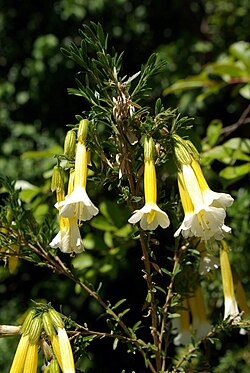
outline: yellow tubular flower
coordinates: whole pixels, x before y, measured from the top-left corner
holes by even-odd
[[[177,329],[178,332],[176,336],[173,341],[176,346],[183,345],[185,346],[191,343],[190,323],[190,319],[188,303],[186,299],[183,299],[181,306],[184,308],[177,311],[180,316],[179,318],[175,318],[173,321],[173,327]]]
[[[62,202],[57,206],[61,207],[60,212],[61,215],[66,218],[74,218],[78,219],[82,221],[90,220],[93,216],[97,215],[99,211],[94,205],[91,201],[87,194],[86,190],[87,174],[87,167],[88,157],[86,148],[85,143],[78,141],[77,146],[75,164],[75,174],[74,191]]]
[[[60,352],[62,360],[63,373],[75,373],[75,369],[73,355],[70,343],[65,329],[59,327],[58,330],[58,339],[60,348]]]
[[[61,355],[59,342],[58,337],[57,335],[52,335],[51,340],[51,342],[53,350],[54,353],[59,365],[63,372],[62,357]]]
[[[199,285],[194,292],[194,296],[188,299],[188,303],[189,303],[192,315],[192,325],[195,332],[195,339],[198,340],[207,335],[207,334],[211,328],[211,326],[207,318],[205,304],[204,299],[201,288]]]
[[[223,223],[226,215],[224,208],[207,204],[204,198],[197,178],[191,166],[183,164],[182,169],[179,173],[178,178],[178,184],[185,214],[183,222],[178,230],[176,231],[174,236],[177,237],[182,231],[182,234],[185,238],[194,236],[195,237],[200,237],[202,240],[207,241],[211,238],[219,240],[223,238],[224,234],[232,230]]]
[[[225,233],[231,232],[230,228],[223,224],[226,216],[225,209],[233,203],[233,198],[228,194],[215,192],[210,189],[205,179],[199,163],[199,156],[198,152],[192,143],[184,140],[177,135],[173,136],[176,160],[178,169],[178,182],[180,194],[185,214],[184,220],[179,229],[175,232],[175,237],[181,233],[185,238],[190,237],[200,237],[202,241],[207,241],[212,238],[213,239],[220,240],[224,237]]]
[[[156,176],[155,165],[153,157],[154,144],[152,138],[145,140],[144,147],[144,189],[145,203],[144,207],[139,210],[134,210],[132,217],[128,221],[129,223],[134,224],[140,221],[140,225],[143,230],[152,230],[156,229],[159,224],[162,228],[166,228],[170,225],[169,219],[166,213],[160,209],[157,205],[157,181]]]
[[[197,160],[193,160],[191,164],[193,170],[195,174],[199,184],[205,204],[210,205],[217,207],[221,207],[224,209],[231,206],[234,200],[229,194],[225,193],[220,193],[212,191],[209,187],[206,181],[202,171],[199,163]]]
[[[60,230],[51,242],[50,245],[53,248],[60,248],[61,251],[65,253],[70,253],[74,252],[79,253],[83,251],[83,246],[77,220],[77,218],[66,218],[59,214],[59,220]],[[64,202],[65,198],[64,191],[60,189],[56,193],[57,198],[57,202],[56,206],[57,206],[60,212],[61,209],[60,204]],[[68,188],[68,193],[71,193],[74,187],[74,172],[70,173]]]
[[[23,370],[23,373],[35,373],[37,372],[38,358],[38,345],[36,344],[29,344],[28,350],[27,353]]]
[[[240,310],[244,312],[244,315],[242,316],[247,316],[249,319],[250,315],[250,309],[248,305],[247,298],[244,289],[240,280],[238,279],[237,278],[236,285],[236,295],[240,309]]]
[[[222,280],[223,289],[224,297],[224,319],[227,319],[228,317],[233,318],[239,314],[239,312],[237,304],[235,297],[233,279],[230,263],[228,253],[228,249],[227,245],[225,241],[222,241],[222,246],[220,250],[220,260]]]
[[[28,334],[26,335],[22,335],[18,345],[16,351],[9,373],[23,373],[23,369],[27,353],[29,345],[29,338]]]

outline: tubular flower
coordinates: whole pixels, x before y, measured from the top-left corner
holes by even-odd
[[[42,321],[40,316],[36,316],[36,312],[33,308],[28,314],[21,328],[22,335],[20,340],[10,369],[10,373],[34,373],[37,371],[38,357],[38,346],[40,338],[42,326]]]
[[[231,232],[232,229],[223,224],[226,216],[225,206],[229,206],[232,202],[228,197],[225,197],[223,193],[216,193],[211,191],[211,195],[208,189],[204,190],[201,188],[202,182],[204,185],[204,177],[199,180],[199,175],[196,175],[194,170],[190,164],[182,164],[182,170],[178,172],[178,183],[180,195],[185,215],[183,222],[179,228],[175,233],[175,237],[181,233],[185,238],[194,236],[202,238],[201,240],[207,241],[211,238],[215,238],[217,240],[221,240],[224,236],[225,233]],[[208,192],[204,194],[206,190]]]
[[[154,146],[152,138],[145,140],[144,149],[144,185],[145,205],[139,210],[134,210],[132,217],[128,221],[129,223],[134,224],[140,221],[140,225],[143,230],[152,230],[156,229],[159,225],[163,228],[167,228],[170,224],[169,220],[168,215],[157,206],[157,182],[156,177],[155,166],[153,158],[153,150]]]
[[[74,252],[79,253],[83,251],[83,246],[81,238],[80,232],[76,218],[66,218],[60,215],[59,216],[59,223],[60,229],[58,233],[50,243],[51,248],[59,248],[62,252],[66,253],[70,253]],[[59,215],[61,209],[60,205],[65,199],[64,192],[62,188],[57,188],[56,197],[57,195],[57,202],[56,206],[57,206],[59,210]],[[73,184],[74,174],[72,171],[69,178],[69,182],[68,191],[73,190]]]
[[[190,307],[192,318],[192,327],[194,331],[196,340],[200,340],[202,338],[207,335],[207,333],[211,330],[211,326],[208,320],[206,315],[206,311],[204,299],[200,286],[198,286],[195,291],[193,297],[188,298],[188,303]]]
[[[29,346],[29,336],[27,335],[22,335],[17,348],[14,359],[13,360],[12,365],[10,369],[10,373],[22,373],[25,362],[26,357]]]
[[[224,297],[224,320],[230,317],[231,319],[236,317],[239,313],[238,307],[237,304],[235,297],[233,279],[228,253],[228,249],[227,245],[225,241],[222,241],[222,246],[220,250],[220,261],[222,280],[223,289]],[[236,321],[241,317],[237,316]]]
[[[45,321],[46,329],[49,329],[48,334],[51,341],[54,353],[59,364],[63,372],[64,373],[75,373],[75,369],[73,355],[69,339],[66,331],[64,327],[64,324],[58,312],[53,309],[50,309],[47,314]],[[57,334],[53,333],[55,329],[57,332]]]
[[[178,310],[178,315],[179,313],[180,317],[173,320],[173,328],[177,329],[177,334],[174,339],[173,341],[176,346],[184,345],[185,346],[191,343],[190,322],[190,317],[187,300],[185,298],[182,303],[182,305],[183,309]]]
[[[61,215],[66,218],[74,218],[83,221],[89,220],[99,212],[98,208],[94,206],[87,194],[86,190],[87,176],[87,170],[88,156],[85,142],[88,120],[83,120],[80,124],[78,134],[78,141],[76,150],[75,167],[75,176],[74,189],[71,194],[68,195],[64,201],[60,202],[59,207],[61,207],[60,212]]]

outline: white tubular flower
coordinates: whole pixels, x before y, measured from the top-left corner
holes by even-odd
[[[235,297],[233,279],[230,263],[228,253],[228,249],[227,245],[225,241],[222,241],[222,246],[220,250],[220,260],[222,280],[224,297],[224,320],[228,318],[229,316],[232,320],[236,318],[235,322],[240,320],[238,307],[237,304]]]
[[[71,252],[79,253],[83,251],[84,250],[82,242],[79,228],[77,222],[77,220],[73,218],[70,219],[64,218],[60,216],[60,230],[58,233],[50,243],[49,245],[53,248],[59,248],[62,252],[67,253],[73,253]]]
[[[204,198],[202,190],[194,171],[190,165],[182,164],[182,170],[178,174],[178,184],[182,203],[185,214],[183,222],[178,230],[176,231],[174,236],[177,237],[182,231],[182,234],[185,238],[194,236],[202,238],[200,240],[208,241],[211,237],[217,240],[221,240],[224,236],[224,234],[230,232],[232,229],[223,224],[226,216],[224,208],[216,206],[213,203],[209,205]],[[218,197],[217,202],[221,199],[222,200],[221,205],[227,203],[222,197]]]
[[[75,167],[75,175],[74,188],[71,194],[67,196],[65,200],[58,205],[60,209],[60,213],[63,217],[68,218],[74,218],[78,219],[82,221],[90,220],[94,216],[98,214],[99,210],[94,205],[89,198],[86,191],[87,173],[87,167],[88,157],[86,147],[84,141],[78,141],[77,146],[76,152]]]
[[[70,195],[59,205],[61,208],[60,213],[63,217],[68,218],[76,218],[81,221],[85,221],[90,220],[93,216],[97,215],[99,211],[97,207],[95,207],[88,196],[86,191],[83,187],[79,187],[75,186],[74,190],[71,195]]]
[[[159,224],[162,228],[166,228],[169,226],[170,222],[167,214],[157,206],[157,184],[155,166],[153,159],[153,155],[154,145],[152,138],[145,140],[144,149],[144,185],[145,205],[139,210],[134,210],[132,217],[128,221],[129,223],[134,224],[140,221],[140,225],[143,230],[155,230]]]
[[[62,252],[67,253],[73,253],[71,252],[79,253],[84,250],[78,225],[77,218],[66,218],[60,215],[61,204],[65,202],[65,197],[63,188],[63,184],[58,182],[58,187],[55,185],[53,189],[56,190],[57,203],[56,206],[59,211],[59,223],[60,229],[58,233],[50,243],[50,247],[55,248],[59,248]],[[68,191],[70,192],[73,188],[74,172],[70,172]],[[57,170],[56,171],[55,175],[57,180],[59,180],[59,176]]]
[[[159,208],[156,204],[152,202],[149,202],[144,205],[144,207],[139,210],[135,210],[132,217],[128,220],[129,223],[134,224],[140,221],[140,225],[143,230],[155,230],[158,226],[159,224],[162,228],[166,228],[168,227],[170,223],[167,214]]]
[[[215,207],[221,207],[224,209],[231,206],[234,200],[230,194],[224,193],[220,193],[212,191],[209,187],[206,181],[198,161],[194,160],[193,160],[191,165],[199,184],[205,204],[209,206],[211,205]]]
[[[186,346],[190,344],[192,340],[191,337],[190,326],[190,318],[187,300],[185,298],[182,303],[182,305],[183,309],[178,310],[178,315],[179,313],[180,317],[173,319],[173,331],[176,335],[173,340],[175,346],[179,346],[181,345]]]

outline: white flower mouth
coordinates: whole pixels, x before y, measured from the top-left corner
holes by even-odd
[[[81,221],[85,221],[89,220],[94,216],[98,214],[99,210],[94,205],[89,198],[85,189],[81,187],[75,187],[74,191],[63,201],[58,204],[58,208],[60,209],[60,215],[66,218],[76,218]]]
[[[155,230],[158,226],[159,225],[164,229],[168,227],[170,223],[168,216],[164,211],[159,208],[156,204],[152,202],[147,202],[140,210],[136,210],[134,211],[132,216],[128,221],[129,223],[134,224],[135,224],[140,221],[140,225],[143,230]]]

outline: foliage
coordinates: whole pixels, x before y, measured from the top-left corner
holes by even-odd
[[[38,8],[34,3],[27,2],[25,11],[21,12],[11,4],[5,7],[3,36],[6,44],[4,50],[8,60],[3,65],[6,78],[1,80],[1,125],[6,141],[1,150],[1,173],[19,180],[15,188],[23,187],[21,192],[15,192],[10,181],[1,190],[2,205],[14,205],[15,216],[21,216],[17,230],[22,242],[19,261],[12,276],[8,272],[7,255],[16,254],[16,249],[2,255],[6,267],[1,267],[1,291],[5,299],[2,309],[1,323],[13,323],[28,307],[30,298],[47,302],[53,299],[53,305],[68,315],[68,331],[75,333],[75,319],[81,327],[81,335],[73,338],[74,352],[80,371],[108,370],[113,371],[148,370],[136,353],[134,341],[123,340],[123,333],[114,318],[112,310],[133,330],[140,342],[150,340],[150,293],[146,289],[137,230],[127,223],[130,208],[142,206],[142,145],[141,134],[150,134],[166,152],[157,156],[157,171],[160,206],[168,211],[172,224],[168,236],[158,230],[150,236],[150,257],[152,277],[157,282],[153,293],[162,302],[172,280],[174,255],[172,233],[180,218],[180,210],[176,203],[175,174],[169,139],[164,130],[176,129],[183,135],[190,136],[200,150],[206,175],[214,187],[229,189],[237,201],[229,210],[229,223],[234,232],[230,239],[231,253],[234,273],[239,273],[248,294],[248,273],[245,255],[249,230],[247,213],[249,200],[248,186],[249,145],[244,136],[249,113],[246,109],[246,101],[237,94],[242,84],[229,85],[201,103],[195,100],[196,92],[188,90],[176,98],[172,95],[156,100],[162,89],[181,78],[198,72],[209,61],[215,61],[218,55],[233,59],[226,51],[230,44],[247,39],[244,15],[249,7],[248,2],[244,5],[236,2],[190,2],[182,12],[178,5],[169,4],[166,12],[161,11],[165,5],[149,1],[144,5],[126,1],[108,2],[83,2],[57,1]],[[49,187],[51,168],[55,163],[54,155],[62,154],[62,130],[55,130],[63,123],[72,123],[74,113],[89,114],[92,121],[87,145],[94,150],[89,178],[89,192],[98,204],[100,214],[81,227],[85,251],[72,258],[58,252],[58,259],[48,245],[56,229],[54,202]],[[190,362],[181,364],[178,369],[208,370],[227,369],[235,361],[239,361],[240,370],[247,369],[247,337],[218,325],[223,331],[215,330],[215,335],[223,339],[223,344],[212,338],[213,345],[203,341],[187,352],[173,346],[173,334],[170,338],[171,347],[168,351],[167,365],[177,357],[184,357]],[[125,165],[121,162],[126,150],[119,148],[113,121],[113,98],[122,95],[124,82],[135,113],[126,135],[133,152],[133,177],[138,180],[136,197],[132,195],[127,183]],[[77,71],[72,52],[80,53],[80,38],[76,33],[84,15],[86,20],[100,18],[109,32],[109,40],[115,46],[115,50],[106,45],[99,31],[99,48],[105,47],[105,53],[97,57],[89,42],[84,61],[80,58],[82,72],[77,73],[77,88],[71,88],[69,93],[78,94],[78,98],[66,97],[66,87],[72,86],[72,75]],[[218,316],[222,303],[221,279],[207,278],[203,283],[210,311]],[[194,246],[181,252],[180,264],[186,280],[198,264],[199,254]],[[3,372],[13,359],[15,338],[1,339],[1,352],[6,351],[6,361],[0,364]],[[80,281],[62,281],[65,271],[58,277],[56,263],[64,264]],[[27,27],[26,42],[22,43],[24,30],[13,38],[11,30],[20,18]],[[167,61],[167,66],[162,73],[152,76],[149,83],[141,77],[148,77],[152,67],[158,68],[160,59]],[[183,112],[197,116],[194,122],[178,116],[177,110],[164,109],[163,105],[175,107],[177,101]],[[179,310],[176,305],[179,301],[175,287],[170,310],[174,320]],[[154,345],[150,341],[143,347],[146,361],[150,361]],[[86,79],[86,61],[89,70],[96,69],[101,83],[95,82],[96,76]],[[98,302],[96,294],[108,300],[106,312]],[[159,52],[158,58],[147,59],[147,54],[156,48]],[[64,60],[58,48],[61,44],[70,59]],[[110,67],[115,63],[119,73],[117,79]],[[113,345],[114,350],[110,362],[106,359]],[[101,69],[102,63],[107,63],[107,76]],[[85,28],[80,33],[84,40],[89,31]],[[114,337],[108,336],[110,330],[119,333]],[[120,150],[122,155],[118,162],[115,156]],[[140,322],[142,304],[145,318]],[[49,261],[42,256],[49,250]],[[174,276],[176,286],[182,279]],[[30,182],[25,191],[23,180]],[[5,309],[17,310],[7,315]],[[142,94],[138,91],[143,87],[147,89]],[[206,136],[201,143],[198,135]],[[4,209],[2,223],[8,210]],[[36,256],[33,249],[40,246]],[[70,48],[66,47],[70,41],[74,42]],[[208,356],[206,362],[203,356],[205,351]],[[16,244],[15,229],[12,238]],[[224,74],[218,77],[223,83]],[[243,347],[238,354],[238,345]],[[234,371],[239,371],[235,362]],[[219,118],[209,124],[209,120]],[[44,218],[47,213],[50,219]]]

